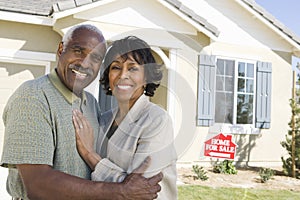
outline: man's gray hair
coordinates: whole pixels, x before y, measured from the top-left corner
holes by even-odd
[[[73,26],[73,27],[69,29],[63,37],[62,40],[64,47],[66,47],[71,39],[72,39],[73,34],[76,30],[80,29],[84,29],[92,31],[98,34],[103,37],[103,35],[101,31],[95,26],[90,24],[81,24],[79,25]]]

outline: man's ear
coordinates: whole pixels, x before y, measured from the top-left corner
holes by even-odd
[[[63,42],[60,42],[57,50],[57,55],[60,56],[61,56],[61,54],[63,51]]]

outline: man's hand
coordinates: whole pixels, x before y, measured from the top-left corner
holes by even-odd
[[[124,199],[145,200],[151,200],[157,198],[157,194],[161,189],[160,185],[158,184],[162,179],[164,174],[160,173],[152,177],[148,178],[143,177],[143,174],[145,171],[149,166],[151,161],[150,157],[147,157],[143,163],[141,165],[125,178],[123,182],[124,186]]]

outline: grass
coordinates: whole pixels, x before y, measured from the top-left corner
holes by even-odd
[[[205,186],[193,185],[187,185],[183,186],[178,186],[178,200],[300,200],[300,192],[291,191],[287,190],[264,190],[260,189],[238,188],[214,188]]]

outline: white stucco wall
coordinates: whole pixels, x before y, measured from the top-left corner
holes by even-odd
[[[120,3],[116,1],[103,6],[75,14],[74,18],[67,18],[57,22],[57,27],[62,28],[63,32],[69,27],[66,25],[79,19],[81,23],[93,23],[101,29],[108,40],[114,40],[130,34],[135,35],[147,41],[150,45],[176,52],[176,61],[171,68],[176,70],[173,84],[171,89],[175,89],[172,96],[175,108],[173,119],[179,156],[179,163],[189,163],[211,160],[202,156],[202,148],[205,141],[210,137],[208,128],[196,126],[197,106],[197,81],[198,55],[205,52],[211,55],[216,55],[258,61],[271,62],[273,66],[272,83],[272,116],[271,129],[264,130],[259,134],[254,136],[246,135],[234,135],[235,140],[239,141],[242,154],[235,157],[245,162],[250,161],[254,163],[270,165],[281,165],[280,156],[284,155],[285,151],[279,144],[283,140],[288,128],[287,124],[290,116],[288,100],[291,96],[291,66],[290,68],[292,46],[275,31],[260,21],[257,17],[235,1],[227,0],[201,0],[197,1],[181,0],[184,4],[216,27],[221,32],[215,40],[210,40],[207,36],[197,33],[197,29],[158,2],[146,1],[142,3],[138,1],[127,1]],[[150,7],[156,10],[155,17],[151,11]]]
[[[282,164],[280,157],[286,155],[286,151],[281,147],[280,142],[284,140],[288,130],[288,124],[291,114],[289,106],[289,98],[291,98],[292,76],[291,63],[291,46],[283,40],[278,40],[279,36],[272,31],[233,1],[220,1],[216,0],[198,1],[183,1],[220,30],[220,36],[208,46],[203,49],[201,53],[205,53],[209,55],[213,55],[257,61],[272,62],[272,94],[271,129],[261,130],[261,133],[253,136],[247,135],[234,135],[235,142],[239,142],[238,152],[242,152],[236,155],[236,161],[240,160],[246,163],[256,165],[281,166]],[[213,136],[209,134],[210,129],[202,127],[196,127],[195,124],[197,105],[195,99],[188,99],[181,102],[181,109],[193,110],[190,118],[185,122],[189,124],[182,134],[192,135],[193,139],[186,151],[179,159],[179,163],[189,163],[205,161],[210,161],[209,157],[203,157],[203,146],[205,141]],[[188,45],[181,52],[180,60],[177,66],[178,72],[190,85],[194,93],[197,93],[197,76],[192,74],[193,69],[196,73],[195,67],[198,64],[196,59],[199,52],[193,52]],[[177,91],[184,97],[189,96],[185,87],[178,83]],[[282,51],[281,53],[275,51]],[[189,132],[196,132],[193,134]]]
[[[288,99],[291,97],[292,75],[290,60],[291,45],[285,40],[234,1],[230,0],[182,0],[182,2],[216,27],[221,32],[216,40],[211,40],[193,26],[156,1],[145,1],[135,0],[133,1],[114,1],[110,4],[82,12],[57,20],[54,27],[42,27],[34,25],[0,21],[0,27],[12,27],[0,33],[0,58],[9,60],[19,64],[26,60],[33,64],[46,67],[45,72],[54,66],[56,49],[61,37],[58,33],[62,33],[75,24],[80,23],[92,23],[101,29],[108,40],[116,39],[130,34],[138,36],[147,41],[151,46],[160,48],[168,53],[173,52],[176,58],[172,62],[174,73],[172,85],[172,99],[174,106],[174,112],[175,141],[179,156],[178,164],[184,163],[189,164],[194,163],[209,164],[210,158],[203,157],[203,143],[210,137],[208,128],[196,126],[197,107],[198,55],[204,52],[213,55],[218,55],[270,62],[273,64],[272,85],[272,103],[271,128],[253,136],[247,135],[235,135],[234,139],[240,142],[240,151],[244,151],[242,155],[237,155],[236,160],[241,159],[246,162],[250,161],[250,165],[281,165],[280,156],[287,154],[280,144],[287,133],[290,116],[290,111]],[[23,74],[25,79],[20,80],[8,74],[4,64],[0,68],[0,81],[6,81],[4,85],[9,85],[13,88],[5,88],[1,83],[0,113],[3,108],[7,98],[17,86],[21,82],[32,77]],[[5,189],[3,178],[1,178],[0,195],[2,200],[1,192]],[[0,122],[0,136],[3,137],[3,124]],[[15,30],[24,30],[25,35],[17,34]],[[0,176],[5,178],[5,169],[1,169]],[[97,94],[96,85],[89,90]],[[28,67],[32,75],[35,70]],[[7,80],[11,80],[13,84],[8,84]]]

